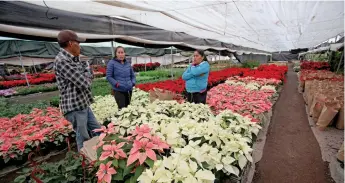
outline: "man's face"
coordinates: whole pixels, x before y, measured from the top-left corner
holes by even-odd
[[[81,51],[80,47],[79,42],[75,41],[70,41],[69,44],[71,54],[73,54],[75,56],[79,56],[80,54],[80,49]]]

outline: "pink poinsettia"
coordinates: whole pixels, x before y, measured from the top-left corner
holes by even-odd
[[[151,138],[151,130],[147,124],[143,125],[139,126],[141,127],[137,126],[136,126],[135,130],[131,133],[133,135],[131,136],[136,136],[136,140],[138,140],[143,137],[150,138]]]
[[[41,143],[52,142],[61,135],[65,136],[72,131],[72,125],[67,121],[66,121],[58,108],[53,108],[49,107],[45,110],[37,109],[33,109],[30,114],[20,114],[12,118],[0,118],[0,146],[3,146],[0,150],[3,157],[17,158],[18,156],[23,154],[27,145],[29,148],[33,148]],[[9,149],[6,147],[12,147]]]
[[[273,92],[269,92],[261,90],[251,90],[246,88],[242,86],[236,86],[225,84],[221,84],[213,88],[208,92],[207,103],[215,112],[217,114],[224,110],[230,110],[243,115],[251,118],[253,122],[258,121],[251,115],[257,115],[267,111],[271,109],[272,105],[269,99],[272,96]]]
[[[113,123],[109,123],[107,127],[107,128],[104,126],[103,126],[99,129],[92,130],[95,132],[101,132],[111,134],[115,134],[117,131],[117,129],[116,129],[114,124]]]
[[[112,141],[111,145],[104,145],[103,148],[104,151],[102,153],[99,159],[100,160],[102,161],[110,157],[111,158],[119,159],[121,158],[125,158],[127,157],[123,150],[121,148],[125,143],[123,142],[116,145],[116,142],[114,141]]]
[[[151,140],[154,145],[154,149],[158,149],[159,151],[163,152],[163,149],[169,149],[169,145],[163,141],[157,136],[153,136],[152,135]]]
[[[96,174],[98,178],[98,183],[107,182],[105,183],[110,183],[112,178],[112,175],[117,173],[115,169],[111,167],[110,167],[112,163],[111,161],[106,164],[104,164],[102,163],[99,168],[98,172]]]
[[[155,161],[156,159],[156,155],[154,151],[152,150],[156,148],[154,144],[147,139],[142,139],[140,140],[134,140],[133,148],[131,149],[129,157],[128,156],[127,166],[131,165],[131,164],[137,160],[139,160],[140,165],[144,163],[147,157],[151,158],[150,159]]]

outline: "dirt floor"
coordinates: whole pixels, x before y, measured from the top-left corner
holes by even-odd
[[[305,109],[304,101],[301,94],[298,93],[297,88],[297,75],[293,71],[291,64],[287,76],[287,82],[285,83],[283,91],[275,106],[274,112],[267,136],[267,140],[264,149],[263,156],[260,162],[257,163],[256,170],[253,181],[255,183],[311,183],[327,183],[334,182],[330,176],[327,163],[322,160],[319,144],[315,138],[309,124]]]

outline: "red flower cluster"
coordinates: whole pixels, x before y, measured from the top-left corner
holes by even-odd
[[[148,91],[147,92],[154,89],[155,88],[157,88],[170,91],[177,93],[181,93],[184,91],[185,85],[185,81],[180,78],[176,80],[168,80],[151,83],[140,84],[136,85],[136,87],[144,91]]]
[[[39,146],[41,143],[50,142],[54,142],[56,143],[64,141],[64,136],[68,136],[71,131],[72,133],[72,127],[69,122],[64,119],[58,108],[53,108],[49,107],[45,110],[35,109],[29,114],[20,114],[10,119],[8,118],[0,118],[0,158],[2,155],[3,159],[15,158],[29,152],[35,147]]]
[[[273,64],[269,64],[271,65],[260,65],[258,68],[259,71],[264,71],[268,72],[266,71],[273,72],[271,71],[275,72],[279,72],[285,74],[287,73],[288,69],[288,67],[286,66],[280,66]]]
[[[303,70],[330,70],[330,66],[328,62],[322,62],[306,61],[301,61],[301,66],[299,67]]]
[[[161,63],[155,62],[153,63],[147,63],[146,66],[146,71],[153,70],[154,70],[161,65],[159,64]],[[145,64],[135,64],[132,66],[134,71],[136,72],[145,71]]]
[[[223,82],[227,80],[227,78],[234,76],[242,75],[244,73],[249,71],[251,69],[245,68],[228,68],[223,70],[211,72],[210,73],[208,80],[208,87],[212,87],[218,85],[218,84]]]
[[[46,83],[50,83],[55,82],[56,78],[55,79],[55,74],[50,74],[40,73],[42,74],[37,74],[27,75],[29,83],[34,85]],[[23,80],[4,81],[0,81],[0,89],[5,89],[14,87],[18,86],[22,86],[27,84],[25,79],[21,79]]]
[[[272,78],[283,81],[285,78],[285,74],[287,71],[287,67],[285,66],[268,65],[266,66],[260,67],[259,66],[260,70],[253,70],[246,68],[228,68],[223,70],[210,72],[208,80],[208,87],[212,87],[217,85],[223,82],[228,78],[234,76],[238,76],[245,77],[250,76],[256,78],[265,78],[269,79]],[[185,89],[185,81],[180,78],[176,80],[169,80],[152,83],[148,83],[142,84],[137,85],[137,88],[148,92],[154,88],[160,88],[158,89],[168,90],[177,93],[182,93]]]
[[[94,73],[95,72],[102,73],[105,77],[106,73],[106,67],[98,65],[93,65],[91,66]]]

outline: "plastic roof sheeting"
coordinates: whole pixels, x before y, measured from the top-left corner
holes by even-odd
[[[122,1],[107,1],[67,2],[63,3],[56,1],[48,1],[46,2],[49,7],[74,12],[85,13],[95,15],[118,16],[163,29],[178,32],[184,32],[190,35],[202,38],[213,39],[242,46],[269,51],[289,50],[304,47],[311,47],[321,42],[344,32],[344,1],[240,1],[234,0],[232,1]],[[37,5],[44,6],[43,1],[27,1]]]

